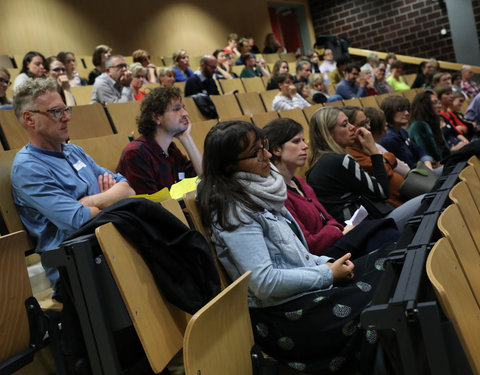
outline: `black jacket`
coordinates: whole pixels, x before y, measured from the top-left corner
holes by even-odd
[[[95,228],[109,222],[113,223],[120,232],[134,243],[149,267],[160,290],[170,302],[188,313],[193,314],[220,292],[219,278],[211,251],[205,239],[199,232],[191,230],[160,204],[141,198],[122,200],[102,211],[73,234],[70,239],[94,232]]]

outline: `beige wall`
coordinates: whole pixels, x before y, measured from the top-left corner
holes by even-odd
[[[72,50],[78,55],[91,55],[95,46],[99,44],[111,45],[115,53],[130,55],[132,51],[138,48],[146,49],[153,55],[171,55],[176,48],[186,48],[190,55],[200,55],[226,45],[226,35],[232,31],[241,35],[252,34],[256,39],[257,45],[262,48],[265,35],[271,31],[267,8],[267,0],[160,0],[58,0],[0,0],[0,22],[2,26],[0,36],[0,53],[23,56],[28,50],[37,50],[48,56],[63,50]],[[280,0],[279,3],[305,4],[309,15],[308,0]],[[309,28],[314,32],[309,18]]]

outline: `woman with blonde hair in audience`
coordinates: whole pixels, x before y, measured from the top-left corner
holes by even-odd
[[[66,73],[69,83],[71,87],[78,86],[83,86],[87,85],[87,81],[79,76],[78,72],[76,70],[76,60],[75,56],[73,52],[65,51],[61,51],[56,56],[64,65],[66,69]]]
[[[384,258],[388,256],[388,250],[381,249],[352,261],[350,252],[336,259],[309,253],[306,241],[299,227],[284,205],[287,195],[286,186],[283,177],[271,163],[268,142],[261,129],[250,123],[238,121],[220,122],[210,130],[205,140],[204,157],[204,173],[196,192],[203,224],[210,236],[219,260],[232,280],[238,279],[246,270],[252,270],[248,293],[248,302],[255,341],[264,352],[281,362],[299,371],[318,374],[333,371],[340,373],[356,372],[362,367],[367,373],[371,373],[376,350],[376,335],[372,332],[366,332],[359,327],[359,319],[361,312],[370,301],[382,274]]]
[[[195,73],[190,69],[189,64],[189,57],[186,50],[180,49],[175,51],[172,56],[174,64],[173,69],[175,73],[175,82],[184,82]]]
[[[289,73],[289,65],[286,59],[280,59],[275,62],[272,70],[270,80],[269,80],[266,88],[267,90],[271,90],[278,89],[278,83],[276,79],[277,79],[278,75],[282,74],[283,73]]]
[[[150,62],[150,56],[147,51],[140,49],[136,49],[132,54],[134,64],[135,63],[140,63],[147,71],[146,76],[144,79],[144,84],[154,83],[158,83],[157,68],[154,64]]]
[[[309,107],[311,104],[298,94],[295,86],[293,83],[292,77],[287,73],[281,73],[277,78],[278,87],[280,90],[278,94],[274,98],[272,104],[272,108],[274,111],[287,110],[296,108],[300,108]]]
[[[15,90],[19,85],[25,81],[30,78],[34,79],[39,78],[43,78],[46,76],[46,72],[45,65],[46,65],[45,58],[42,54],[36,51],[29,51],[24,57],[22,63],[22,68],[19,75],[15,78],[13,90]]]
[[[175,72],[172,67],[160,67],[158,71],[158,74],[160,86],[167,87],[173,87],[175,82]]]
[[[53,78],[57,83],[57,89],[64,103],[68,106],[72,106],[76,105],[76,103],[73,94],[71,93],[70,86],[68,78],[66,74],[66,69],[63,63],[55,56],[50,56],[52,57],[47,58],[45,67],[49,78]]]
[[[10,78],[10,74],[6,68],[2,67],[0,67],[0,109],[12,109],[12,103],[13,103],[12,99],[8,99],[6,93],[6,92],[8,88],[11,84]]]
[[[142,100],[147,93],[141,90],[145,80],[147,74],[147,70],[140,62],[135,62],[128,67],[128,69],[132,74],[132,80],[130,86],[132,87],[135,100]]]
[[[378,95],[374,87],[375,79],[374,75],[373,77],[373,71],[368,68],[361,68],[358,78],[360,79],[358,80],[365,80],[366,84],[365,86],[366,94],[367,96]]]
[[[228,59],[227,54],[224,50],[218,49],[214,51],[213,55],[217,60],[217,69],[215,72],[215,77],[218,79],[229,79],[238,78],[238,77],[232,70],[232,65],[228,64]]]
[[[332,102],[342,100],[342,97],[339,95],[333,94],[335,95],[330,95],[323,74],[316,73],[309,76],[309,86],[311,90],[312,94],[312,101],[315,103],[320,103],[322,104],[328,102]]]
[[[112,55],[112,50],[109,46],[105,45],[98,45],[95,49],[92,56],[92,62],[95,67],[89,74],[88,79],[88,84],[93,85],[96,78],[106,71],[105,66],[105,61]]]
[[[313,188],[318,199],[332,216],[341,223],[351,218],[362,205],[367,211],[370,218],[392,218],[401,233],[408,220],[418,208],[421,202],[422,196],[414,198],[394,209],[387,201],[389,194],[389,180],[384,165],[384,160],[376,145],[371,133],[365,128],[356,128],[353,124],[349,123],[348,118],[340,107],[323,107],[314,113],[310,121],[310,134],[311,154],[309,158],[310,164],[310,169],[307,174],[307,182]],[[372,175],[368,174],[346,151],[348,147],[356,147],[364,152],[370,158],[372,166]]]

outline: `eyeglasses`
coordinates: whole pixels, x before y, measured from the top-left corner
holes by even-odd
[[[60,67],[52,69],[54,72],[65,72],[66,70],[65,68]]]
[[[236,160],[239,161],[246,160],[256,158],[258,162],[263,162],[264,160],[264,152],[265,150],[269,151],[269,142],[268,140],[265,136],[261,141],[262,143],[260,148],[256,150],[254,154],[247,157],[239,158]]]
[[[402,106],[397,108],[397,112],[402,112],[409,111],[409,107],[407,106]]]
[[[67,116],[71,116],[72,112],[72,108],[70,107],[66,107],[64,108],[60,108],[45,110],[29,110],[29,111],[34,113],[49,114],[47,113],[53,114],[56,119],[61,119],[64,115],[66,113],[69,115]]]
[[[359,124],[358,127],[364,127],[369,126],[371,122],[369,118],[367,118]]]
[[[437,100],[432,100],[432,105],[435,105],[433,106],[437,105],[441,105],[441,101]]]
[[[126,69],[127,68],[127,64],[121,63],[123,64],[118,64],[111,67],[111,68],[120,69],[118,70],[122,69]]]
[[[6,80],[2,78],[0,78],[0,84],[7,84],[5,85],[10,86],[12,82],[8,80]]]

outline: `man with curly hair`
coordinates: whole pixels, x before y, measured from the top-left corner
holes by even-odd
[[[140,137],[127,145],[123,152],[116,170],[125,176],[138,194],[151,194],[170,186],[186,177],[193,177],[202,173],[202,156],[195,144],[191,135],[192,124],[184,107],[180,90],[174,87],[163,87],[152,90],[142,101],[140,115],[137,120]],[[179,140],[187,152],[190,159],[183,155],[173,141],[174,137]]]

